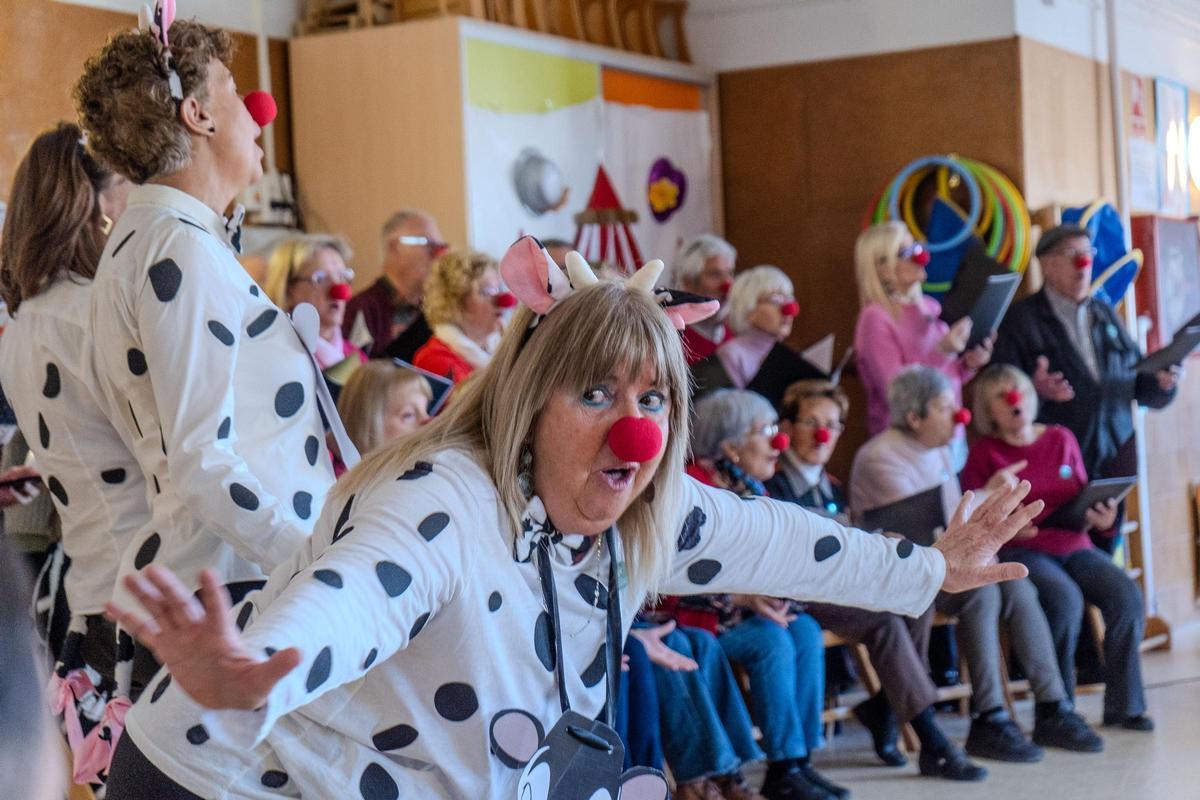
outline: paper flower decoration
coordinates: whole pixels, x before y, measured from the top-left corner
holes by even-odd
[[[647,198],[653,217],[662,224],[678,211],[685,202],[687,190],[687,180],[682,171],[675,167],[669,159],[663,157],[655,161],[650,168],[647,184]]]

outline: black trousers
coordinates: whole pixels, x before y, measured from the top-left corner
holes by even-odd
[[[119,740],[113,759],[107,784],[106,793],[107,800],[204,800],[199,796],[194,794],[173,781],[148,760],[127,734]]]

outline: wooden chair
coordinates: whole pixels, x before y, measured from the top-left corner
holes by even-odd
[[[488,20],[515,27],[527,29],[531,29],[529,3],[525,0],[485,0],[485,9]]]
[[[579,0],[515,0],[525,3],[528,27],[533,30],[577,40],[585,40],[583,20]]]
[[[308,0],[304,17],[299,26],[301,33],[312,33],[318,31],[368,27],[393,21],[393,10],[391,0]]]
[[[624,49],[649,56],[660,57],[661,53],[652,10],[654,0],[607,0],[608,10],[612,25]]]
[[[650,28],[659,56],[686,63],[691,63],[691,57],[687,42],[684,20],[688,5],[686,0],[652,0],[650,10]],[[673,48],[669,49],[664,47],[664,38],[662,34],[665,25],[670,32]]]
[[[577,0],[582,27],[583,39],[594,44],[620,49],[624,49],[617,26],[615,18],[612,13],[611,0]]]
[[[480,19],[488,19],[485,6],[485,0],[394,0],[394,21],[401,22],[417,19],[455,14]]]

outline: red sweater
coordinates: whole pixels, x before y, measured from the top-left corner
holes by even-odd
[[[444,342],[435,336],[427,341],[416,353],[413,360],[415,366],[441,376],[448,378],[455,383],[459,383],[474,371],[474,366],[460,356]]]
[[[1076,497],[1089,482],[1077,439],[1067,428],[1050,424],[1034,443],[1023,446],[1014,446],[994,437],[982,437],[973,446],[961,476],[962,490],[981,489],[997,470],[1022,460],[1028,460],[1028,466],[1018,474],[1018,478],[1030,481],[1031,491],[1025,502],[1045,501],[1045,510],[1033,521],[1035,526]],[[1094,546],[1086,531],[1049,528],[1040,528],[1034,538],[1010,542],[1007,548],[1027,548],[1060,557]]]

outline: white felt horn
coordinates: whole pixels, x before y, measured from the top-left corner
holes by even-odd
[[[566,267],[568,276],[573,288],[577,290],[599,282],[586,260],[578,252],[572,251],[566,255]]]
[[[657,258],[646,263],[627,280],[625,285],[629,289],[636,289],[649,293],[653,293],[654,287],[664,269],[664,263]]]

